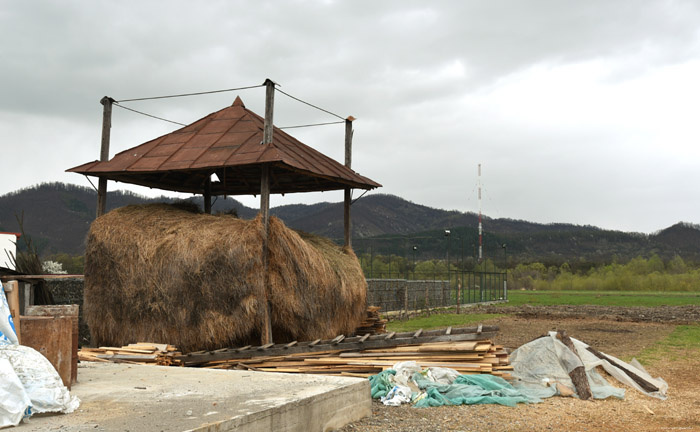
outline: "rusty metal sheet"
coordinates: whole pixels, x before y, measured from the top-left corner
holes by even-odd
[[[73,330],[74,326],[72,317],[34,316],[21,316],[22,336],[22,344],[33,348],[39,352],[50,361],[59,374],[65,386],[70,389],[72,381],[72,362]]]
[[[239,97],[233,105],[208,115],[185,127],[115,155],[110,161],[102,162],[95,161],[72,168],[66,171],[98,176],[113,180],[169,190],[188,192],[200,192],[202,181],[212,173],[224,174],[223,170],[249,166],[256,168],[237,172],[238,181],[229,180],[226,185],[212,185],[214,193],[234,195],[259,193],[260,164],[272,164],[289,181],[279,182],[272,187],[271,193],[335,190],[347,187],[371,189],[381,186],[299,141],[282,130],[275,127],[272,144],[262,145],[264,119],[246,108]],[[195,182],[187,180],[193,176],[197,177]],[[165,172],[168,180],[162,180]]]

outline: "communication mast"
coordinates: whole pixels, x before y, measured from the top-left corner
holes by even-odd
[[[478,261],[480,264],[483,260],[483,256],[482,251],[483,251],[482,232],[482,203],[481,180],[481,164],[478,164],[478,204],[479,208],[478,223],[479,246]]]

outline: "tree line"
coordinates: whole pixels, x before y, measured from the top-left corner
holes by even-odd
[[[633,258],[626,263],[613,262],[608,264],[596,266],[586,270],[573,271],[567,262],[559,266],[546,266],[541,263],[519,264],[509,273],[509,287],[514,289],[555,290],[609,291],[700,291],[700,267],[693,263],[688,263],[681,257],[677,255],[670,260],[664,261],[656,254],[648,258],[640,257]]]
[[[559,265],[548,265],[542,262],[520,263],[507,270],[508,285],[510,289],[543,290],[619,291],[700,291],[700,266],[694,262],[687,262],[681,257],[677,255],[666,261],[654,254],[647,258],[638,256],[622,264],[616,260],[608,264],[588,265],[571,265],[567,262]],[[464,271],[473,272],[499,273],[505,271],[504,262],[488,259],[480,263],[471,263],[463,268],[459,260],[449,262],[449,273],[447,260],[432,259],[415,261],[411,258],[394,255],[371,255],[366,253],[358,256],[363,272],[367,278],[426,279],[447,279],[456,280],[457,275]]]

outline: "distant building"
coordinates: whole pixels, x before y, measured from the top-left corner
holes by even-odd
[[[7,269],[15,270],[16,244],[21,234],[10,232],[0,232],[0,267],[9,268]]]

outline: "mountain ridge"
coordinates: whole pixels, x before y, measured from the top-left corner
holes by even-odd
[[[700,226],[681,222],[651,234],[631,233],[603,229],[593,226],[562,223],[546,224],[505,218],[493,219],[484,215],[484,247],[494,259],[507,253],[511,262],[545,261],[553,263],[577,261],[606,262],[656,254],[666,259],[678,255],[687,260],[700,262]],[[356,253],[373,253],[405,255],[415,246],[420,259],[443,259],[446,252],[463,257],[468,254],[473,260],[478,243],[478,215],[474,213],[436,209],[387,194],[373,194],[358,200],[352,205],[353,227],[353,243]],[[65,183],[44,183],[0,196],[0,231],[19,232],[16,215],[24,218],[23,227],[41,254],[59,253],[83,254],[84,240],[90,224],[94,219],[97,195],[93,189]],[[272,208],[269,212],[293,228],[338,240],[343,238],[343,203],[322,202],[314,204],[290,204]],[[130,204],[182,201],[171,197],[148,198],[126,191],[108,192],[107,203],[108,210]],[[216,199],[212,205],[213,212],[236,212],[240,217],[250,219],[258,212],[229,197]],[[202,207],[201,196],[187,199]],[[445,238],[444,229],[450,229],[450,238]],[[501,250],[505,242],[508,250]]]

